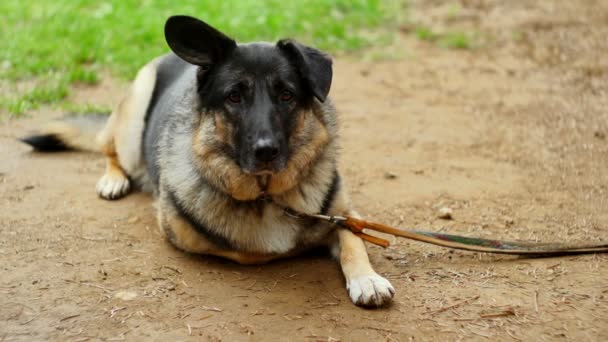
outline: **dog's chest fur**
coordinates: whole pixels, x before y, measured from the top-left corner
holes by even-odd
[[[197,230],[221,248],[234,249],[251,252],[266,253],[285,253],[296,248],[313,245],[322,240],[332,228],[325,224],[312,224],[285,214],[282,205],[303,212],[318,213],[332,192],[336,191],[334,183],[336,175],[332,163],[328,160],[322,160],[297,187],[283,194],[268,199],[244,202],[238,201],[212,187],[200,174],[191,159],[190,134],[170,134],[173,138],[159,151],[162,164],[160,172],[160,191],[166,191],[174,204],[191,223],[199,226]],[[161,138],[161,146],[165,139]]]

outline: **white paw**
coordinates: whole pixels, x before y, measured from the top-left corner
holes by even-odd
[[[352,279],[347,282],[347,288],[350,297],[354,304],[364,306],[382,306],[388,304],[392,299],[395,293],[394,288],[388,280],[376,274],[364,276]]]
[[[118,199],[124,196],[129,192],[130,188],[130,184],[129,179],[123,176],[112,176],[105,174],[101,178],[98,182],[96,188],[97,194],[101,197],[105,199],[110,200]]]

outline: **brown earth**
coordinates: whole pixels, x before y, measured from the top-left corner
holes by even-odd
[[[390,248],[368,247],[376,271],[388,277],[398,291],[392,307],[370,311],[353,306],[348,298],[338,265],[326,256],[307,256],[249,268],[215,258],[186,255],[174,249],[160,237],[149,195],[137,193],[115,203],[98,199],[93,188],[104,167],[99,155],[84,153],[38,154],[13,140],[59,112],[46,109],[29,118],[10,121],[0,125],[0,340],[248,340],[348,341],[387,340],[553,340],[608,341],[608,256],[592,255],[537,259],[467,253],[396,239]],[[353,57],[337,58],[333,95],[341,113],[343,146],[342,170],[352,190],[354,205],[369,218],[394,225],[496,238],[556,241],[607,241],[608,227],[608,3],[604,1],[504,1],[462,0],[457,11],[451,1],[412,1],[413,19],[441,31],[463,29],[477,32],[478,48],[465,51],[448,50],[404,34],[395,45],[405,56],[398,61],[365,62]],[[80,90],[74,98],[114,105],[127,85],[107,82],[98,87]],[[454,210],[454,221],[437,219],[437,209],[446,205]]]

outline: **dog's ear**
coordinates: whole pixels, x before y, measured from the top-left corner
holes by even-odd
[[[192,64],[207,67],[217,63],[222,60],[236,48],[236,42],[214,28],[203,22],[193,17],[192,16],[172,16],[168,18],[164,29],[166,41],[173,52],[184,60]]]
[[[280,49],[286,52],[289,57],[296,65],[302,77],[308,84],[313,94],[319,101],[324,102],[328,95],[331,86],[332,78],[332,61],[329,56],[318,50],[298,43],[292,40],[285,39],[280,41],[276,44]]]

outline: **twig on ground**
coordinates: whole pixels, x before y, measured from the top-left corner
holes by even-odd
[[[116,312],[121,311],[127,308],[125,307],[115,307],[110,310],[110,318],[113,318],[116,313]]]
[[[76,314],[68,316],[67,316],[63,318],[60,319],[60,322],[73,318],[80,316],[80,314]]]
[[[30,319],[24,322],[20,323],[20,325],[25,325],[33,321],[35,319],[33,318]]]
[[[425,312],[425,314],[435,314],[439,313],[455,308],[459,306],[467,303],[474,300],[478,299],[481,296],[479,295],[478,295],[462,301],[461,301],[449,306],[430,311]]]
[[[223,310],[219,308],[215,307],[208,307],[203,305],[202,307],[203,309],[204,310],[218,312],[222,312]]]
[[[511,308],[506,310],[498,312],[485,314],[480,314],[480,317],[483,318],[492,318],[509,316],[513,316],[516,314],[515,313],[514,309]]]
[[[175,272],[175,273],[179,274],[183,273],[181,271],[174,267],[168,265],[165,265],[161,266],[161,269],[164,268],[168,269]]]
[[[108,293],[111,293],[115,291],[114,289],[108,288],[102,286],[87,282],[78,282],[73,280],[67,279],[64,280],[67,282],[83,285],[100,289]]]
[[[78,238],[82,239],[82,240],[98,242],[104,242],[109,240],[106,238],[93,237],[85,236],[78,236]]]
[[[506,328],[508,329],[505,329],[508,335],[514,339],[520,341],[521,341],[523,340],[519,338],[515,336],[514,336],[510,330],[511,329]]]
[[[327,302],[329,303],[325,303],[317,305],[311,307],[309,308],[314,309],[323,308],[329,306],[336,306],[340,304],[337,302]]]
[[[251,284],[244,288],[248,290],[252,288],[257,282],[257,280],[254,280]]]

